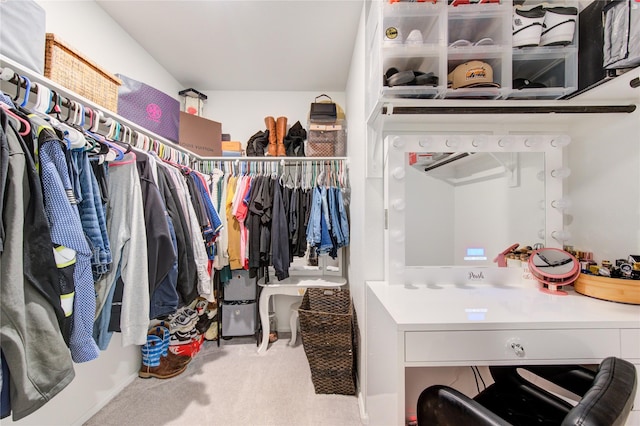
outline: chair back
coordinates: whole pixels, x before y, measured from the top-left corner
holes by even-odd
[[[627,361],[610,356],[601,362],[592,385],[579,402],[568,414],[562,422],[562,426],[621,426],[625,424],[633,405],[637,384],[636,371],[634,365]]]

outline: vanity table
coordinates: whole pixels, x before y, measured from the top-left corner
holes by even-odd
[[[269,318],[269,299],[274,295],[303,296],[307,288],[337,288],[345,285],[347,281],[344,277],[338,276],[329,276],[325,275],[320,277],[314,276],[291,276],[284,280],[276,282],[266,283],[262,280],[257,283],[261,288],[259,303],[259,309],[262,332],[262,338],[261,343],[257,351],[259,354],[266,352],[269,342],[270,327]]]
[[[412,368],[429,367],[543,364],[598,364],[607,356],[621,357],[635,364],[640,373],[640,306],[604,301],[583,296],[569,289],[568,295],[562,296],[543,293],[535,287],[523,284],[494,286],[489,284],[445,285],[391,285],[386,281],[367,282],[365,298],[367,317],[367,332],[368,350],[366,355],[367,385],[367,405],[370,425],[403,425],[405,421],[405,380]],[[639,419],[640,397],[637,395],[632,419]]]

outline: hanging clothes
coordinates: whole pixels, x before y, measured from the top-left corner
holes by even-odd
[[[146,342],[149,320],[149,304],[148,269],[139,265],[147,265],[147,246],[141,188],[135,161],[136,157],[134,151],[125,155],[123,160],[109,163],[108,181],[109,201],[107,208],[107,227],[113,255],[113,268],[101,280],[95,283],[96,297],[96,319],[103,316],[98,325],[97,339],[103,333],[107,333],[111,309],[104,309],[107,296],[119,277],[123,278],[124,288],[121,319],[122,339],[123,346],[134,344],[141,345]]]
[[[2,315],[0,323],[0,344],[3,356],[2,363],[12,372],[8,375],[3,373],[3,390],[5,382],[10,382],[10,406],[13,420],[17,421],[37,410],[66,387],[75,376],[70,352],[62,336],[61,328],[65,315],[60,303],[57,271],[51,243],[51,233],[45,212],[41,185],[31,154],[18,131],[1,109],[0,111],[0,143],[8,156],[1,217],[5,232],[3,248],[0,254],[0,304]],[[7,414],[5,405],[6,395],[3,391],[3,415]]]
[[[175,312],[178,306],[178,296],[176,291],[177,281],[177,254],[174,249],[175,231],[172,235],[165,205],[154,179],[148,155],[136,150],[136,165],[140,181],[143,205],[145,228],[147,240],[147,260],[149,284],[150,306],[149,319]],[[168,281],[167,278],[175,267],[175,274],[172,273]]]
[[[289,267],[290,263],[289,248],[289,234],[287,217],[282,192],[282,188],[279,180],[273,178],[273,213],[271,235],[271,247],[272,251],[271,262],[274,267],[276,276],[279,281],[289,277]]]
[[[76,262],[74,274],[75,292],[73,308],[74,318],[70,343],[71,354],[74,362],[88,362],[98,357],[99,350],[93,338],[93,323],[96,304],[95,300],[93,276],[91,268],[92,253],[85,236],[68,172],[68,164],[62,143],[53,129],[41,117],[30,116],[31,122],[38,128],[38,151],[40,163],[40,174],[43,187],[45,212],[51,229],[52,243],[68,247],[76,252]]]
[[[179,204],[179,198],[173,182],[168,174],[169,173],[162,164],[158,164],[158,186],[174,229],[177,245],[178,270],[176,287],[179,297],[178,306],[187,305],[189,301],[193,300],[198,296],[197,287],[197,269],[192,245],[189,240],[190,235],[186,219],[182,208]]]

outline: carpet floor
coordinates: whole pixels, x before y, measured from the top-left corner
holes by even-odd
[[[235,338],[222,341],[219,348],[216,342],[205,342],[201,350],[181,375],[170,379],[136,379],[85,424],[86,426],[121,425],[151,426],[166,425],[187,426],[191,425],[320,426],[361,426],[357,396],[315,394],[307,359],[299,338],[296,346],[288,346],[289,339],[284,336],[271,345],[264,355],[258,355],[255,340],[246,338]]]

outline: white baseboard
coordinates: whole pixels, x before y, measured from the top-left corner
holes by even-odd
[[[127,379],[122,381],[117,387],[114,387],[104,399],[86,411],[77,421],[72,424],[72,426],[82,426],[86,422],[98,412],[112,400],[129,385],[138,377],[138,373],[136,372],[131,374]]]

